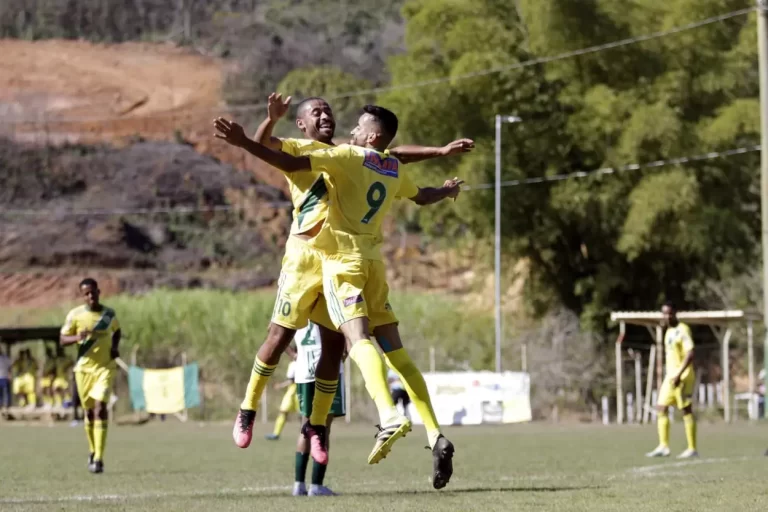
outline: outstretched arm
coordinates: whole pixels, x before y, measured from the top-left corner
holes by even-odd
[[[390,150],[390,154],[395,157],[404,164],[414,163],[434,158],[448,156],[470,152],[474,147],[474,141],[470,139],[458,139],[442,147],[433,147],[413,145],[407,145],[399,146]]]
[[[453,198],[454,200],[458,197],[460,190],[460,185],[464,183],[464,181],[457,178],[451,180],[447,180],[442,187],[437,188],[433,187],[419,188],[417,194],[409,199],[418,205],[423,206],[433,204],[447,198]]]
[[[282,144],[280,139],[272,136],[273,129],[276,124],[287,112],[292,98],[289,95],[283,102],[281,94],[273,93],[268,98],[268,113],[267,117],[259,126],[254,136],[254,140],[258,141],[265,146],[276,151],[281,150]]]
[[[262,144],[250,139],[246,136],[242,126],[232,121],[220,117],[214,120],[214,127],[220,132],[213,135],[221,139],[234,146],[242,148],[254,156],[277,168],[285,172],[290,172],[311,171],[311,165],[309,157],[305,156],[299,157],[295,157],[281,151],[275,151]]]

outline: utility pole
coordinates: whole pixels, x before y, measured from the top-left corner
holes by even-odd
[[[763,270],[763,318],[764,326],[768,325],[768,180],[768,10],[768,0],[757,0],[758,53],[760,97],[761,127],[761,206]],[[768,330],[766,328],[764,342],[764,366],[768,375]]]

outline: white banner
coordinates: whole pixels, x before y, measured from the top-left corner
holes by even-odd
[[[500,374],[485,371],[477,372],[426,373],[424,376],[439,425],[476,425],[483,424],[529,422],[532,418],[530,399],[530,374],[519,372],[505,372]],[[409,413],[414,424],[423,424],[412,402],[409,406]]]

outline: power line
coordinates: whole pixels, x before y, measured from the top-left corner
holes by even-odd
[[[457,81],[495,74],[506,71],[512,71],[529,67],[558,61],[661,38],[751,13],[758,7],[750,7],[715,16],[669,29],[566,52],[552,56],[536,58],[509,65],[477,71],[456,76],[448,76],[404,84],[357,90],[324,97],[329,100],[335,100],[393,91],[417,88]],[[255,103],[228,107],[222,109],[188,110],[180,112],[163,112],[135,118],[123,118],[119,117],[103,118],[65,118],[51,120],[51,123],[120,121],[124,119],[147,119],[196,113],[211,113],[226,110],[230,112],[244,112],[263,109],[267,108],[267,103]],[[12,124],[26,122],[35,122],[35,119],[26,121],[4,122],[0,124]]]
[[[719,158],[725,158],[752,152],[760,151],[761,145],[754,145],[716,152],[711,152],[698,155],[681,157],[664,160],[659,160],[646,163],[636,163],[614,168],[610,167],[602,168],[589,171],[580,171],[555,175],[511,180],[501,182],[501,187],[511,187],[537,184],[561,181],[601,175],[608,175],[626,171],[663,167]],[[495,188],[495,183],[483,183],[485,184],[463,186],[463,190],[474,190],[491,189]]]
[[[208,207],[186,207],[164,208],[108,209],[78,210],[63,210],[59,211],[22,209],[0,209],[0,216],[6,215],[25,216],[42,216],[56,218],[64,217],[81,216],[147,215],[160,214],[177,214],[200,213],[233,211],[239,209],[231,205],[218,205]],[[291,207],[292,203],[288,201],[280,201],[262,203],[274,208],[280,208]]]
[[[761,145],[753,145],[721,151],[649,162],[630,164],[614,168],[610,167],[602,168],[589,171],[580,171],[555,175],[504,181],[500,182],[502,187],[512,187],[554,182],[597,176],[616,174],[620,172],[662,167],[735,156],[752,152],[760,151]],[[0,209],[0,215],[61,217],[76,216],[150,215],[157,214],[179,214],[233,211],[239,209],[234,206],[228,205],[219,205],[208,207],[145,208],[126,209],[65,210],[67,211]],[[464,185],[461,189],[465,191],[491,189],[495,186],[492,182],[475,185]],[[292,203],[288,201],[273,201],[262,203],[274,208],[285,208],[292,207]]]

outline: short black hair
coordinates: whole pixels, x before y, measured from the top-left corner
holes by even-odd
[[[663,305],[669,308],[674,311],[677,311],[677,309],[674,302],[671,300],[666,300]]]
[[[323,98],[319,97],[308,97],[299,102],[296,108],[296,116],[298,117],[302,111],[305,106],[314,101],[320,101],[327,104],[329,103]]]
[[[362,110],[365,113],[375,117],[388,137],[390,142],[394,139],[397,133],[399,122],[397,116],[391,111],[383,107],[372,105],[365,105]]]
[[[98,289],[98,284],[96,280],[92,278],[88,277],[80,281],[79,288],[81,288],[84,286],[90,286],[94,288]]]

